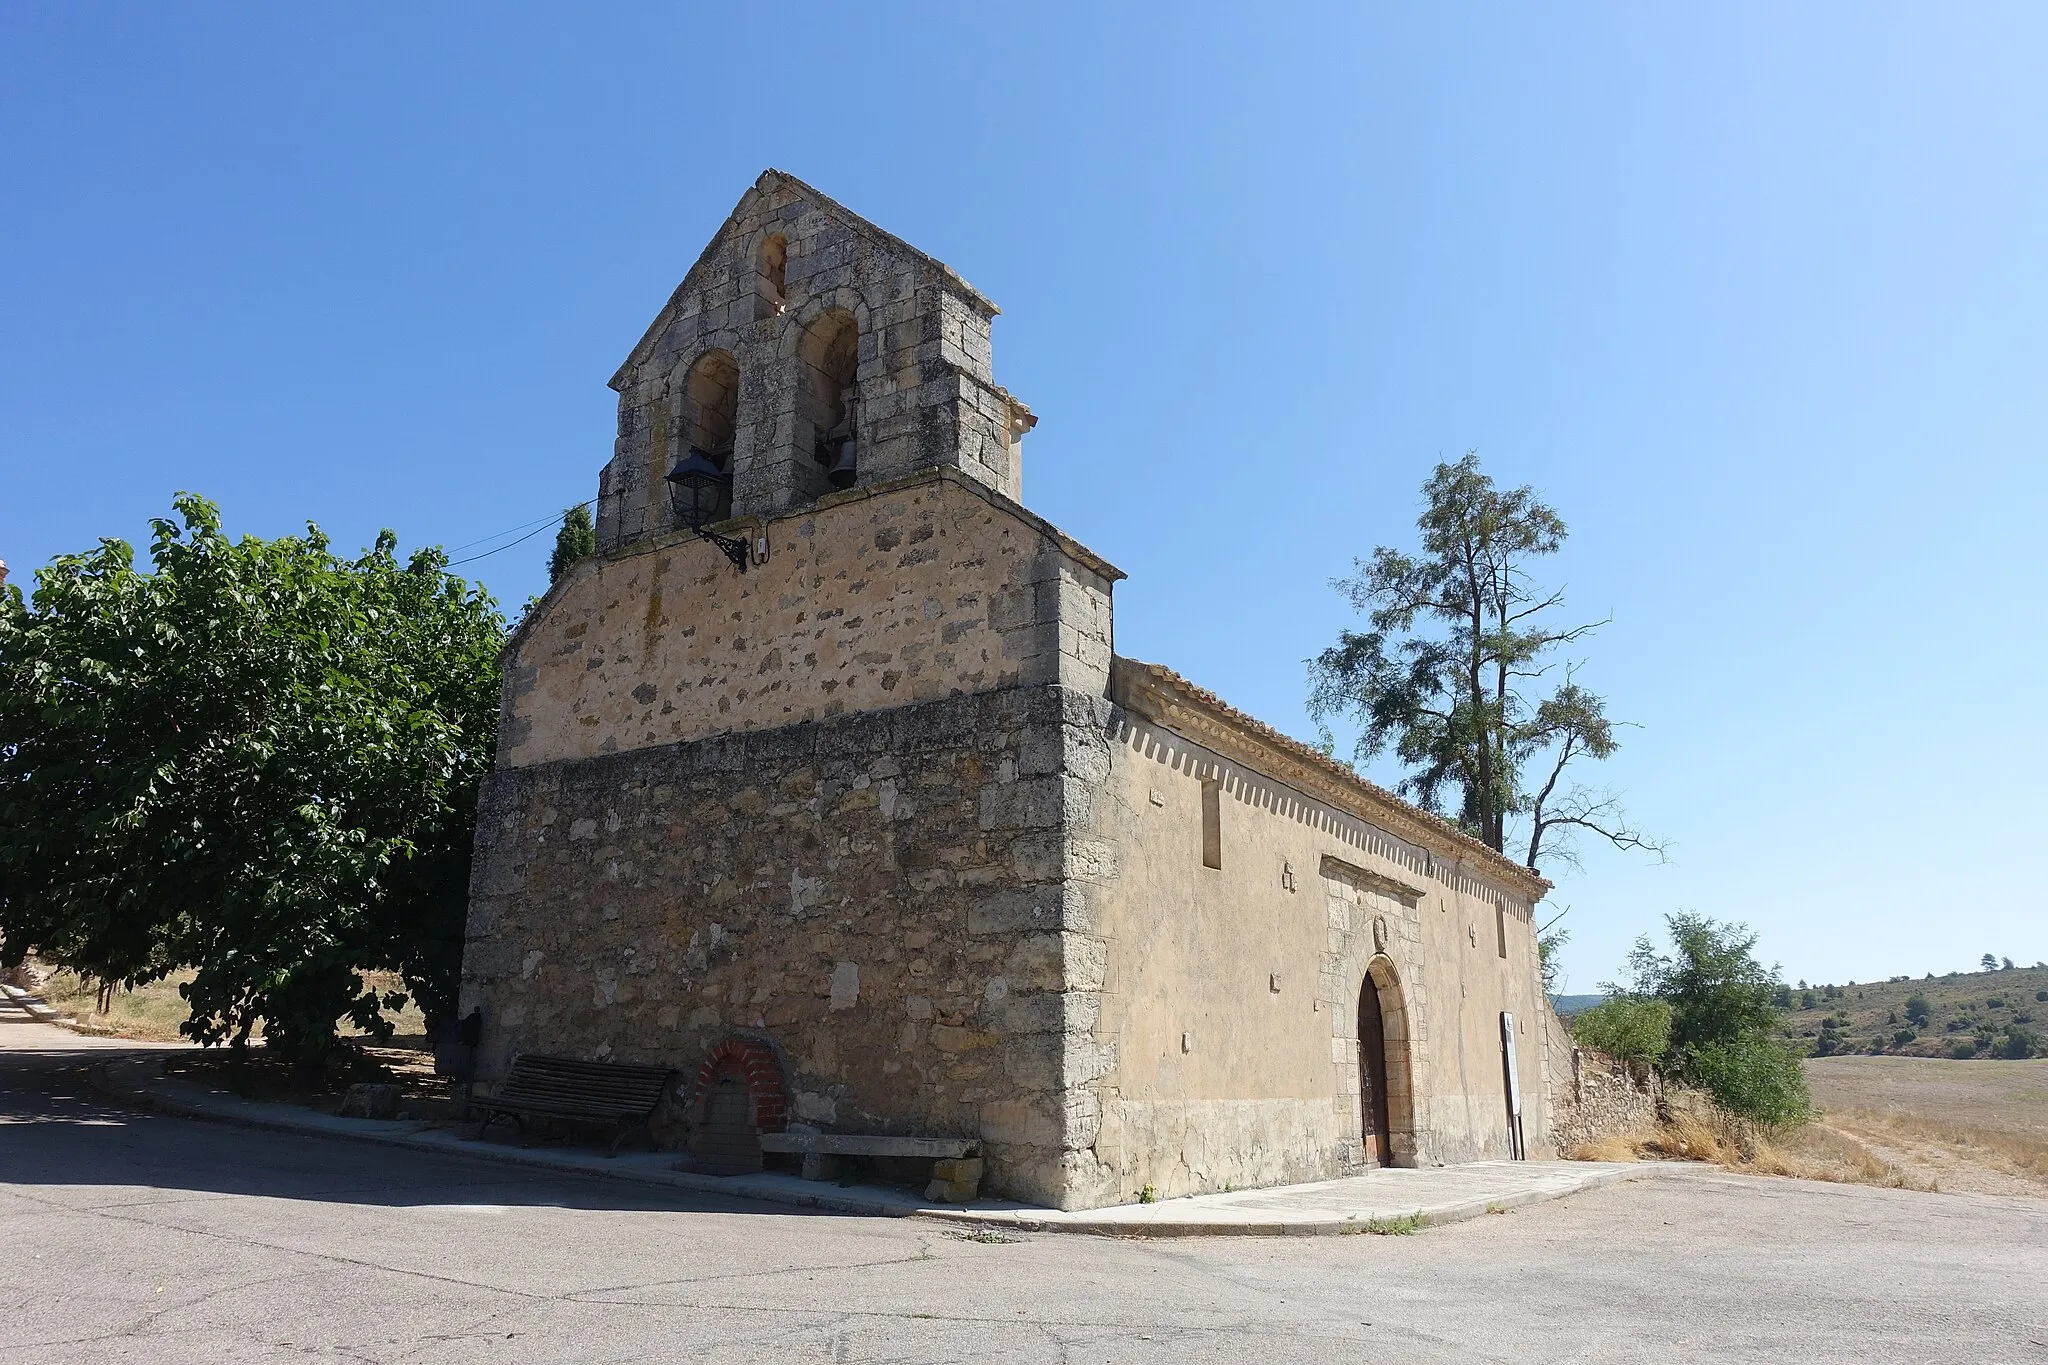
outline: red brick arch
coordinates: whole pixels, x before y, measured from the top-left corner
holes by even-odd
[[[693,1116],[702,1104],[717,1076],[724,1071],[736,1071],[744,1078],[752,1102],[755,1127],[761,1133],[783,1132],[787,1126],[789,1105],[781,1065],[773,1050],[765,1042],[733,1035],[725,1038],[713,1047],[698,1071],[690,1106]]]

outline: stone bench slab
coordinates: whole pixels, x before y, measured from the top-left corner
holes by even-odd
[[[763,1152],[815,1155],[924,1158],[938,1160],[959,1159],[975,1155],[979,1142],[969,1139],[940,1139],[871,1135],[792,1133],[761,1134],[760,1143]]]

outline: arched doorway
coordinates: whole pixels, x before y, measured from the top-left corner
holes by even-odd
[[[787,1096],[779,1061],[763,1041],[733,1036],[715,1046],[700,1069],[689,1107],[691,1130],[687,1146],[700,1174],[731,1175],[760,1171],[763,1164],[760,1134],[785,1131],[787,1120]]]
[[[1388,1166],[1393,1164],[1392,1129],[1392,1089],[1388,1058],[1386,1021],[1380,988],[1369,970],[1364,976],[1360,990],[1358,1012],[1358,1046],[1363,1153],[1366,1164]]]

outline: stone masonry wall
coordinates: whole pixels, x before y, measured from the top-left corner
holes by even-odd
[[[768,1040],[786,1062],[796,1121],[842,1130],[980,1137],[986,1145],[990,1191],[1047,1205],[1069,1202],[1063,1170],[1094,1138],[1093,1115],[1068,1104],[1069,1075],[1088,1065],[1102,945],[1065,925],[1069,806],[1086,785],[1067,769],[1068,737],[1088,711],[1086,700],[1056,687],[978,694],[619,754],[496,770],[482,793],[462,1005],[486,1011],[479,1076],[497,1078],[518,1050],[540,1050],[696,1068],[711,1047],[733,1032]]]
[[[1548,1062],[1548,1145],[1557,1157],[1569,1157],[1575,1149],[1604,1137],[1637,1135],[1656,1126],[1662,1092],[1654,1072],[1647,1069],[1633,1069],[1601,1052],[1575,1043],[1568,1028],[1546,1003],[1542,1011]]]
[[[1110,666],[1110,587],[1118,573],[1026,511],[949,471],[932,471],[889,486],[832,495],[823,505],[760,526],[770,557],[741,574],[707,541],[673,535],[585,560],[539,605],[514,638],[506,660],[507,696],[498,756],[500,766],[517,766],[815,720],[967,692],[1051,684],[1100,693]]]
[[[610,383],[619,393],[616,450],[601,479],[597,531],[600,546],[607,549],[674,526],[661,477],[683,450],[679,438],[699,420],[685,379],[699,359],[713,350],[731,358],[739,379],[732,433],[733,514],[775,517],[826,493],[825,469],[813,458],[814,427],[804,413],[801,351],[807,328],[845,316],[859,329],[854,380],[860,482],[893,479],[920,467],[948,466],[1010,497],[1020,496],[1022,435],[1033,424],[1029,411],[993,382],[990,326],[997,309],[951,270],[786,174],[769,170],[749,190]],[[764,250],[778,239],[785,252],[783,291],[777,296],[763,275]]]

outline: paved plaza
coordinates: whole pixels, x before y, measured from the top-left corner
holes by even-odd
[[[85,1064],[122,1050],[43,1025],[0,1007],[0,1216],[8,1233],[0,1361],[911,1361],[915,1362],[1837,1360],[2047,1361],[2048,1201],[1923,1194],[1709,1174],[1628,1182],[1408,1236],[1128,1239],[952,1226],[926,1219],[848,1216],[415,1151],[204,1122],[121,1107],[87,1084]]]

